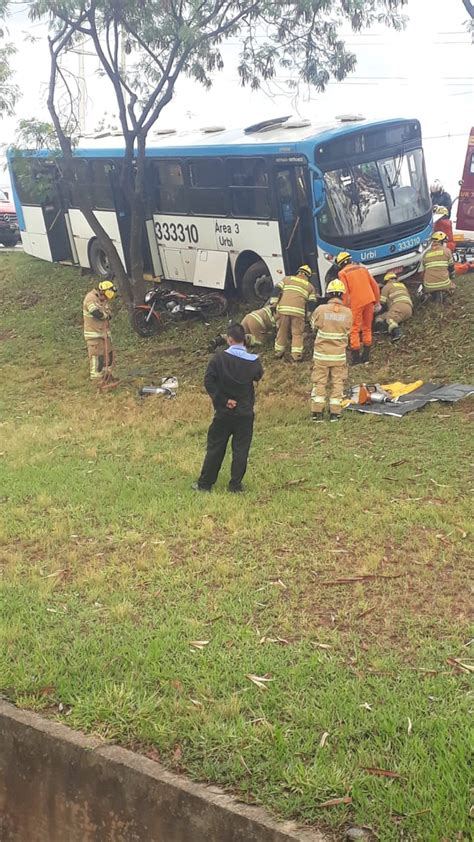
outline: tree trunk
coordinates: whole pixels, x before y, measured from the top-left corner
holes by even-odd
[[[135,177],[131,195],[130,215],[130,272],[133,291],[135,295],[143,284],[143,232],[145,220],[145,204],[146,180],[145,176],[146,154],[146,136],[138,136],[137,144]]]
[[[470,0],[462,0],[464,6],[466,10],[472,19],[474,19],[474,3]]]

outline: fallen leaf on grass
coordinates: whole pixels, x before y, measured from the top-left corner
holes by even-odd
[[[379,768],[375,767],[362,767],[363,770],[370,774],[377,776],[398,779],[402,778],[403,776],[399,774],[392,771]]]
[[[264,690],[268,690],[267,683],[274,680],[268,676],[259,676],[252,674],[246,674],[246,677],[260,689]]]
[[[374,605],[370,607],[361,612],[357,615],[356,614],[356,619],[361,619],[368,615],[370,613],[375,610],[376,606]]]
[[[286,590],[287,588],[287,587],[281,579],[280,579],[270,582],[270,584],[281,587],[282,589]]]
[[[331,646],[329,644],[321,643],[313,641],[312,644],[315,648],[316,647],[327,650],[331,648]]]
[[[190,646],[196,649],[202,650],[203,649],[208,645],[210,641],[208,640],[193,640],[195,641],[190,641]]]
[[[260,645],[261,644],[268,642],[269,643],[279,643],[283,645],[288,645],[289,641],[280,637],[273,638],[264,636],[259,640]]]
[[[319,745],[322,749],[324,747],[329,736],[329,732],[324,732],[321,737]]]
[[[372,705],[371,705],[367,703],[364,703],[358,706],[361,708],[363,708],[369,711],[372,711]]]
[[[320,582],[321,585],[332,586],[332,585],[349,584],[379,579],[397,579],[409,574],[405,573],[401,573],[397,574],[388,575],[382,574],[369,574],[352,577],[342,577],[337,579],[324,581]]]
[[[196,699],[190,698],[190,702],[195,706],[201,708],[203,707],[202,703]]]
[[[408,726],[407,731],[408,735],[410,735],[412,731],[412,722],[410,718],[408,716]]]
[[[352,803],[352,798],[348,796],[343,797],[330,799],[324,802],[319,803],[316,807],[322,808],[335,806],[343,804],[347,805]]]
[[[436,486],[442,488],[448,488],[452,487],[450,485],[442,484],[438,483],[437,481],[432,478],[430,478],[430,481]]]
[[[474,673],[474,665],[470,664],[471,663],[462,662],[461,659],[455,658],[448,658],[446,662],[456,667],[462,671],[468,673]]]

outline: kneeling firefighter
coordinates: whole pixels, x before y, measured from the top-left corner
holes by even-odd
[[[118,289],[110,280],[99,282],[97,287],[86,294],[83,303],[83,312],[84,334],[88,352],[90,369],[90,379],[99,385],[111,387],[117,385],[118,379],[113,376],[112,372],[114,361],[114,355],[111,338],[110,322],[112,317],[111,303],[117,296]]]
[[[451,288],[452,281],[455,276],[455,269],[453,257],[451,252],[447,245],[447,236],[444,232],[438,231],[433,233],[431,240],[431,246],[425,251],[422,261],[424,273],[423,274],[423,287],[425,292],[430,294],[433,300],[442,303],[443,299],[443,293],[447,291]]]
[[[380,300],[380,308],[387,311],[375,317],[374,331],[381,330],[386,327],[392,341],[398,341],[402,336],[402,330],[400,324],[411,317],[413,313],[413,303],[408,289],[404,283],[398,280],[398,275],[394,272],[387,272],[383,279]]]
[[[327,285],[326,292],[328,303],[318,306],[312,314],[310,320],[313,330],[317,331],[313,356],[314,364],[312,374],[313,388],[311,394],[312,420],[322,422],[326,398],[326,388],[329,394],[330,421],[339,421],[345,380],[347,376],[347,344],[353,321],[351,310],[341,302],[346,290],[344,283],[336,278]]]
[[[241,324],[245,332],[245,344],[247,348],[251,348],[258,347],[264,344],[266,338],[273,333],[276,326],[276,305],[269,302],[263,307],[249,313],[242,319]],[[220,347],[227,345],[227,334],[219,334],[209,343],[208,352],[213,353]]]

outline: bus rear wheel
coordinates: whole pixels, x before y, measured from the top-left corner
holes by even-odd
[[[247,302],[251,302],[262,303],[267,301],[270,295],[274,285],[266,264],[262,261],[257,261],[248,268],[244,274],[242,280],[242,297]]]
[[[112,280],[114,276],[109,263],[107,256],[98,239],[94,239],[91,244],[89,254],[89,258],[92,271],[100,280]]]

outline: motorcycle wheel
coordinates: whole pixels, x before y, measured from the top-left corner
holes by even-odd
[[[227,301],[224,296],[216,293],[207,295],[200,303],[203,312],[206,316],[213,317],[219,317],[225,315],[227,311]]]
[[[150,311],[143,309],[134,309],[132,316],[132,325],[137,334],[144,338],[150,338],[158,334],[162,328],[161,319],[153,315],[147,322],[147,317]]]

